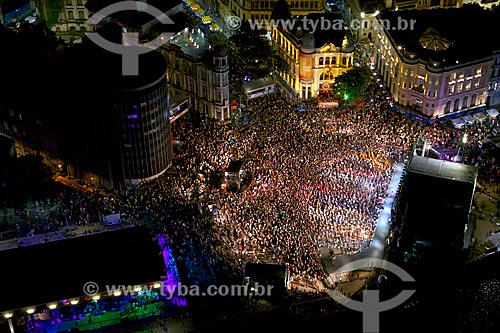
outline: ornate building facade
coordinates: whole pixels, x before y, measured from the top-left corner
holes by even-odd
[[[226,0],[231,11],[242,20],[270,20],[272,12],[278,0]],[[325,10],[325,0],[287,0],[290,10],[292,15],[306,15],[312,13],[323,13]],[[223,2],[225,0],[219,0]]]
[[[297,97],[304,99],[312,98],[322,93],[329,93],[336,77],[353,67],[354,46],[352,42],[352,37],[348,30],[324,30],[318,29],[314,33],[297,29],[291,31],[285,30],[279,26],[271,28],[272,43],[278,48],[279,54],[288,62],[290,71],[279,73],[282,80],[295,92]],[[306,17],[312,20],[319,20],[323,18],[331,21],[339,18],[336,14],[311,14]]]

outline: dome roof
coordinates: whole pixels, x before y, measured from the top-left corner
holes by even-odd
[[[308,33],[307,35],[306,33],[302,40],[301,50],[306,53],[313,53],[315,50],[315,39],[313,34],[312,33]]]
[[[424,48],[429,50],[438,51],[442,51],[448,49],[451,43],[434,29],[429,27],[422,35],[419,40],[420,45]]]

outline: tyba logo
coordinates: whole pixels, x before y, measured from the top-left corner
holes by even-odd
[[[139,44],[139,34],[135,32],[129,33],[125,31],[122,35],[122,44],[113,43],[105,39],[97,32],[87,33],[87,37],[96,44],[107,51],[122,55],[122,74],[128,76],[139,75],[139,55],[149,52],[158,48],[167,42],[169,37],[174,33],[162,33],[156,38],[143,44]],[[151,15],[163,24],[175,24],[166,14],[154,7],[139,1],[123,1],[108,6],[95,13],[92,17],[87,20],[85,24],[92,25],[97,25],[103,19],[113,14],[125,11],[137,11],[144,12]],[[123,44],[126,39],[127,45]]]
[[[384,301],[380,301],[379,290],[363,290],[363,301],[355,301],[345,296],[340,292],[336,290],[328,290],[327,294],[339,303],[348,308],[363,313],[363,332],[379,332],[379,318],[380,312],[386,311],[395,308],[403,303],[407,300],[414,294],[415,290],[403,290],[396,296],[391,299]],[[413,277],[400,267],[392,263],[382,259],[374,258],[366,258],[364,259],[356,260],[341,267],[336,270],[338,272],[347,272],[376,267],[377,268],[382,268],[396,275],[404,282],[414,282]]]

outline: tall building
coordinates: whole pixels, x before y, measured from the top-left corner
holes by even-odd
[[[134,185],[156,178],[160,175],[170,166],[172,158],[172,146],[168,108],[168,101],[166,75],[166,63],[159,53],[154,52],[155,57],[148,57],[149,66],[144,66],[143,71],[148,71],[146,79],[141,78],[137,81],[135,77],[122,78],[123,83],[119,89],[113,89],[113,111],[115,115],[118,144],[120,148],[120,158],[124,183]]]
[[[165,59],[158,50],[139,55],[139,68],[138,75],[123,75],[121,55],[113,54],[85,39],[75,52],[74,56],[68,56],[66,67],[76,62],[81,64],[81,70],[92,75],[95,79],[91,84],[72,81],[75,86],[65,88],[70,92],[76,87],[76,92],[65,94],[63,104],[72,105],[71,111],[78,114],[79,122],[66,124],[64,115],[65,111],[64,105],[59,107],[59,135],[65,139],[65,160],[68,165],[69,174],[88,183],[110,188],[126,185],[135,185],[157,178],[170,166],[172,158],[172,139],[169,114]],[[119,30],[117,35],[121,35],[121,27],[112,27]]]
[[[229,7],[234,14],[243,20],[270,20],[272,12],[275,5],[279,0],[229,0]],[[326,6],[324,0],[303,0],[297,1],[291,0],[287,0],[292,15],[299,16],[307,15],[311,13],[321,13],[325,12]]]
[[[494,52],[500,48],[499,39],[492,39],[487,32],[495,31],[497,17],[492,12],[478,8],[445,9],[384,12],[377,16],[376,25],[377,33],[375,41],[376,51],[375,65],[396,104],[429,117],[437,117],[455,112],[468,111],[486,106],[488,90],[490,85],[489,73],[494,61]],[[474,30],[464,24],[465,20],[475,22]]]
[[[296,96],[305,99],[312,98],[324,93],[330,93],[336,77],[353,67],[354,45],[350,31],[345,29],[317,29],[313,32],[303,29],[299,26],[291,30],[285,30],[280,24],[272,28],[271,34],[272,42],[278,49],[279,54],[285,59],[290,67],[290,71],[280,73],[281,80],[295,92]],[[337,14],[329,13],[307,15],[307,19],[319,22],[322,20],[336,22],[342,18]]]

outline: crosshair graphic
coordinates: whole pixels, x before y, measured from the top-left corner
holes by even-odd
[[[327,294],[339,303],[348,308],[363,313],[363,332],[367,332],[376,333],[380,331],[379,322],[380,312],[386,311],[395,308],[403,303],[411,297],[415,292],[415,290],[404,290],[391,299],[380,302],[379,290],[363,290],[363,301],[356,301],[347,297],[337,290],[328,290]],[[339,268],[338,271],[352,271],[364,269],[372,267],[381,268],[393,273],[405,282],[415,282],[412,276],[400,267],[392,263],[382,259],[374,258],[366,258],[353,261]]]
[[[139,55],[155,50],[167,42],[173,34],[165,32],[161,34],[156,38],[143,44],[139,44],[139,34],[135,32],[130,33],[126,32],[122,34],[122,44],[113,43],[105,39],[97,32],[87,33],[89,39],[102,48],[113,53],[122,54],[122,75],[135,76],[139,75]],[[89,25],[97,25],[103,19],[113,14],[125,11],[138,11],[148,13],[163,24],[175,24],[167,15],[157,8],[139,1],[122,1],[108,6],[97,12],[85,22]],[[124,45],[124,41],[127,41],[127,45]]]

